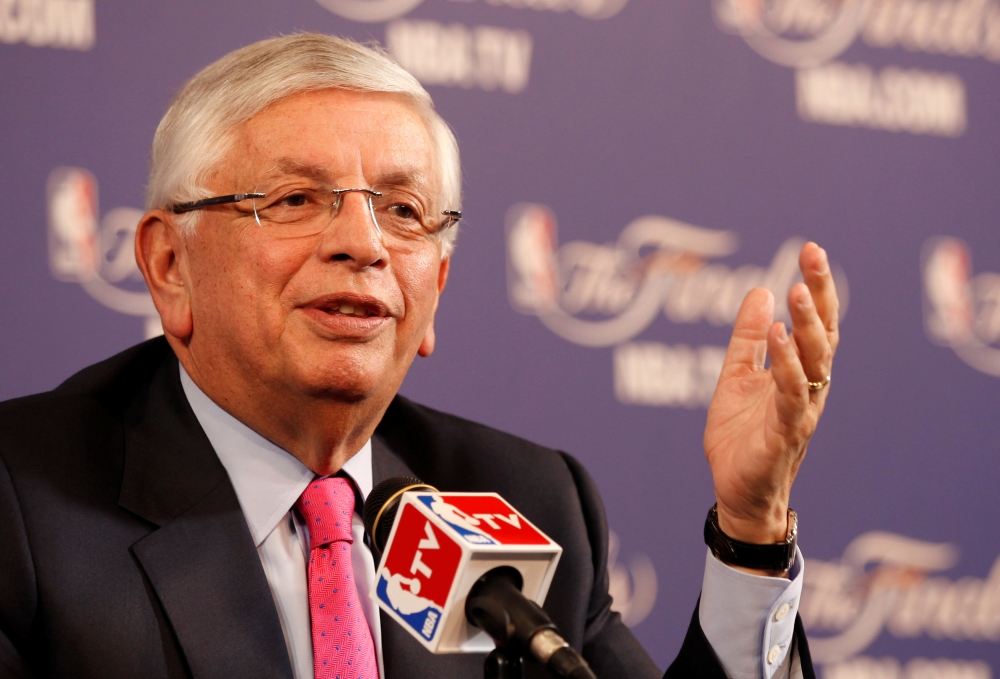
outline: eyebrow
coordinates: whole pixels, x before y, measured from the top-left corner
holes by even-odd
[[[414,188],[428,188],[425,175],[422,173],[414,171],[410,172],[405,171],[401,171],[380,176],[375,183],[378,184],[385,184],[397,186],[406,186]]]
[[[308,164],[286,157],[277,160],[268,177],[276,177],[282,175],[292,175],[324,182],[331,182],[330,170],[323,166]],[[403,171],[393,172],[376,177],[372,185],[383,185],[402,186],[429,191],[429,186],[424,173],[417,171]]]

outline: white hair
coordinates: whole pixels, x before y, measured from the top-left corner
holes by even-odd
[[[461,170],[457,141],[449,127],[434,109],[432,99],[420,83],[377,46],[366,46],[353,41],[320,34],[304,33],[264,40],[236,50],[202,70],[184,85],[169,107],[155,132],[147,197],[147,209],[169,209],[174,205],[211,196],[201,183],[232,148],[235,129],[273,103],[300,93],[325,89],[399,94],[410,99],[424,120],[435,145],[443,195],[448,209],[461,209]],[[444,230],[441,241],[443,258],[453,250],[457,226]],[[197,211],[179,216],[182,231],[193,233],[199,215]]]

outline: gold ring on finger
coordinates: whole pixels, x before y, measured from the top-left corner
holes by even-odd
[[[831,375],[827,375],[822,381],[814,382],[811,381],[807,382],[808,386],[810,392],[817,392],[821,390],[829,385],[831,381]]]

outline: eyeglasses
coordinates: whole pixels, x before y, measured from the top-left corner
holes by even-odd
[[[315,235],[324,231],[338,214],[348,193],[363,193],[369,213],[382,236],[394,239],[411,239],[428,238],[439,234],[459,221],[462,212],[455,210],[443,210],[444,219],[431,219],[427,213],[427,201],[416,192],[397,186],[376,186],[369,188],[331,188],[276,187],[266,190],[220,196],[173,205],[170,209],[177,215],[213,206],[251,201],[254,218],[259,226],[267,228],[275,235],[281,237],[299,237]]]

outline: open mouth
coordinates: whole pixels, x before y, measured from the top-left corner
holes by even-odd
[[[375,298],[349,297],[338,296],[312,302],[309,306],[331,316],[341,316],[359,318],[383,318],[389,315],[386,307]]]

